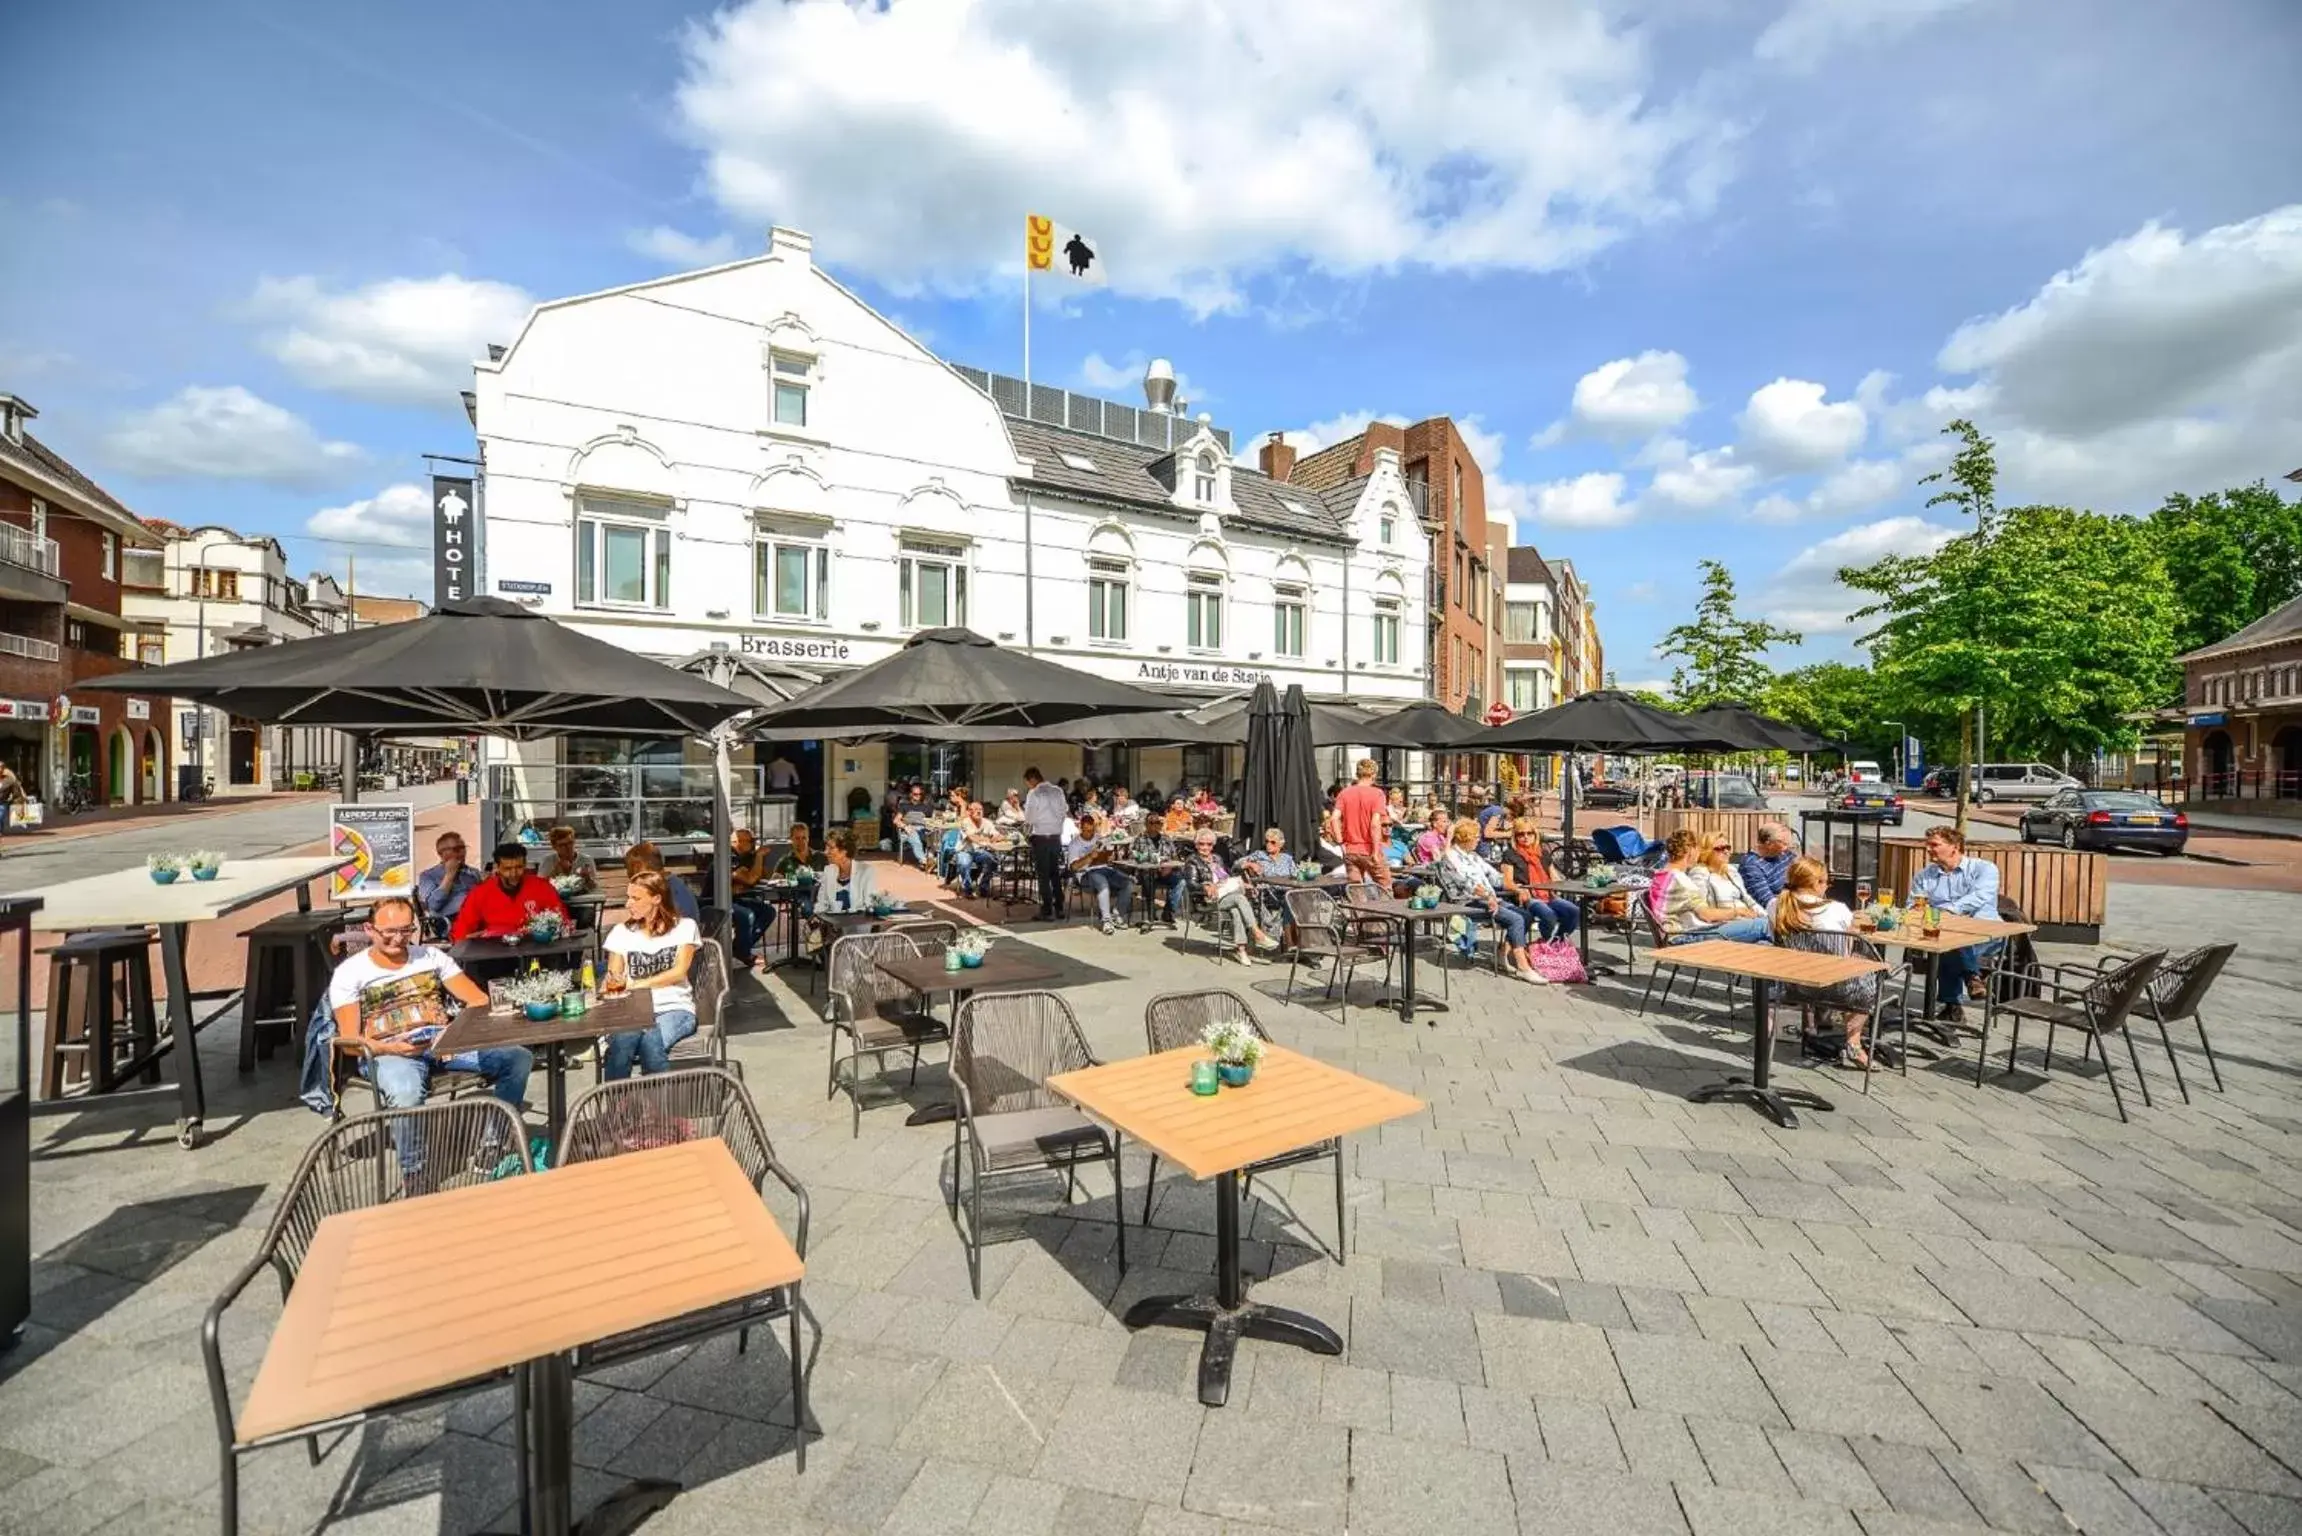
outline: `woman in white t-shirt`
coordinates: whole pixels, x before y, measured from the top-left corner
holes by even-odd
[[[1827,867],[1812,857],[1800,857],[1788,869],[1785,888],[1771,905],[1768,921],[1775,942],[1787,948],[1867,958],[1854,935],[1854,916],[1845,904],[1829,897]],[[1879,978],[1875,972],[1822,987],[1791,988],[1790,998],[1816,1010],[1819,1022],[1837,1014],[1845,1028],[1840,1064],[1858,1071],[1869,1066],[1864,1044],[1868,1022],[1878,1003]]]
[[[698,1028],[690,973],[701,940],[696,923],[675,913],[663,874],[647,870],[630,877],[626,896],[627,920],[609,932],[604,945],[609,960],[605,991],[614,996],[627,989],[646,989],[653,1003],[654,1019],[650,1029],[619,1032],[609,1036],[603,1070],[608,1081],[629,1077],[636,1057],[643,1073],[651,1076],[670,1070],[669,1051]]]

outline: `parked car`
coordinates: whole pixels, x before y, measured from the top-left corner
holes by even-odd
[[[1603,781],[1593,783],[1584,788],[1577,797],[1579,803],[1590,808],[1619,808],[1636,805],[1638,801],[1638,785],[1633,781]]]
[[[1972,798],[1977,802],[1986,804],[2001,800],[2018,801],[2045,801],[2065,789],[2082,787],[2076,779],[2048,765],[2032,762],[2017,763],[1988,763],[1979,765],[1970,781]]]
[[[1951,767],[1937,767],[1927,771],[1921,781],[1920,792],[1929,796],[1948,798],[1955,794],[1957,770]]]
[[[1834,810],[1874,812],[1888,825],[1902,826],[1904,818],[1904,800],[1892,785],[1881,782],[1856,782],[1848,785],[1832,799]]]
[[[1729,771],[1698,770],[1687,773],[1684,778],[1682,803],[1689,807],[1742,811],[1761,811],[1769,809],[1769,802],[1747,773]]]
[[[2071,787],[2058,791],[2041,804],[2024,811],[2018,828],[2024,843],[2054,842],[2071,849],[2148,848],[2167,855],[2181,854],[2186,846],[2189,825],[2185,814],[2142,792]]]

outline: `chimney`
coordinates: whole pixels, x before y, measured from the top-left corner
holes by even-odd
[[[1143,387],[1149,411],[1161,416],[1173,414],[1175,407],[1176,379],[1171,365],[1165,358],[1155,358],[1148,365],[1143,383]]]
[[[1282,483],[1289,482],[1297,457],[1297,451],[1285,443],[1281,433],[1273,431],[1259,450],[1259,463],[1262,470],[1272,481]]]

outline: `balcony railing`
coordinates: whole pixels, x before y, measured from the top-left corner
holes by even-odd
[[[55,662],[61,659],[61,648],[57,643],[7,632],[0,632],[0,654],[14,655],[38,661]]]
[[[56,541],[35,536],[26,530],[7,525],[0,525],[0,561],[37,571],[52,578],[60,575],[60,554]]]

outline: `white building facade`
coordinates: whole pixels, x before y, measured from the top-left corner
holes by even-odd
[[[478,368],[472,411],[483,461],[479,591],[518,598],[592,635],[667,660],[715,649],[822,673],[881,658],[921,629],[957,624],[1072,666],[1176,694],[1179,704],[1237,692],[1265,678],[1325,698],[1402,703],[1425,694],[1421,647],[1424,558],[1395,460],[1335,492],[1300,491],[1233,463],[1230,442],[1210,425],[987,375],[941,361],[815,266],[807,236],[779,228],[761,258],[537,307],[515,342]],[[876,799],[889,776],[965,778],[993,798],[1032,761],[1050,776],[1087,770],[1165,785],[1224,766],[1146,752],[1140,762],[1083,763],[1078,747],[913,748],[878,745],[792,744],[786,748],[842,818],[854,793]],[[697,763],[699,749],[578,741],[518,748],[490,742],[491,760],[564,768],[622,762]]]

